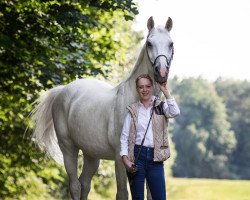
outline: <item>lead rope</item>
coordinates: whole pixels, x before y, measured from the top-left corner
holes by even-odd
[[[139,158],[143,144],[145,140],[145,137],[149,127],[150,122],[152,118],[154,108],[156,103],[157,97],[157,95],[154,100],[154,101],[151,114],[147,127],[142,141],[140,145],[138,153],[134,161],[135,166]],[[132,186],[134,177],[132,177],[129,181],[130,186]]]
[[[147,127],[142,141],[140,145],[140,147],[138,153],[134,162],[136,165],[137,160],[138,161],[141,151],[142,147],[144,143],[145,139],[149,126],[150,122],[152,118],[154,108],[156,103],[157,97],[154,99],[154,101],[151,114]]]

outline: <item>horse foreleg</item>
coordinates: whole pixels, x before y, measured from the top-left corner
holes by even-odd
[[[121,159],[120,155],[118,155],[115,162],[116,181],[117,185],[117,189],[116,200],[128,200],[127,182],[127,178],[126,171]]]
[[[81,183],[81,200],[87,200],[87,198],[91,188],[91,180],[94,175],[96,172],[99,166],[100,160],[98,159],[92,158],[86,155],[84,155],[84,162],[81,175],[80,175],[79,179]]]
[[[73,200],[80,200],[81,190],[81,185],[78,179],[77,172],[77,162],[79,149],[74,146],[72,142],[68,141],[66,141],[60,145],[63,155],[65,168],[69,178],[69,183],[70,193]]]

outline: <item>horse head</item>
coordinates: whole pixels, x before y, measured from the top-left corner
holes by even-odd
[[[154,25],[154,21],[152,17],[151,16],[148,20],[147,25],[149,31],[146,42],[146,49],[148,56],[153,68],[154,78],[156,82],[163,83],[167,82],[169,72],[174,52],[173,42],[169,34],[172,28],[173,23],[171,18],[169,17],[166,23],[165,27],[159,27],[155,28]]]

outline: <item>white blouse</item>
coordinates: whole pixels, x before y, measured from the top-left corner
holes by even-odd
[[[135,144],[140,145],[143,138],[150,118],[153,101],[155,98],[153,95],[150,106],[146,109],[143,104],[139,101],[138,120],[138,125],[136,139]],[[130,112],[128,112],[125,118],[121,135],[120,139],[121,147],[120,154],[121,156],[126,155],[128,155],[128,142],[129,134],[132,118]],[[163,106],[163,112],[167,118],[173,118],[180,114],[180,111],[178,106],[174,98],[170,98],[170,99],[165,100]],[[152,128],[152,121],[151,121],[147,132],[143,146],[150,147],[154,147],[153,135]]]

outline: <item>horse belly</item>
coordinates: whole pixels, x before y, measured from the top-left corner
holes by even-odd
[[[115,156],[112,148],[108,141],[107,133],[105,131],[103,132],[95,131],[95,127],[91,127],[94,129],[92,129],[88,125],[88,128],[84,129],[79,128],[78,131],[72,131],[72,138],[77,147],[83,151],[83,154],[86,154],[94,158],[104,159],[113,160]]]
[[[109,141],[108,136],[108,131],[113,131],[109,129],[109,119],[111,115],[111,110],[109,110],[108,106],[101,105],[96,103],[92,100],[93,101],[87,101],[89,103],[85,103],[79,102],[79,105],[75,104],[74,109],[72,109],[68,123],[69,130],[70,132],[71,138],[74,142],[83,152],[83,153],[95,158],[106,159],[114,159],[115,155],[114,151]],[[89,104],[91,102],[92,105]],[[115,133],[110,133],[113,134]]]

